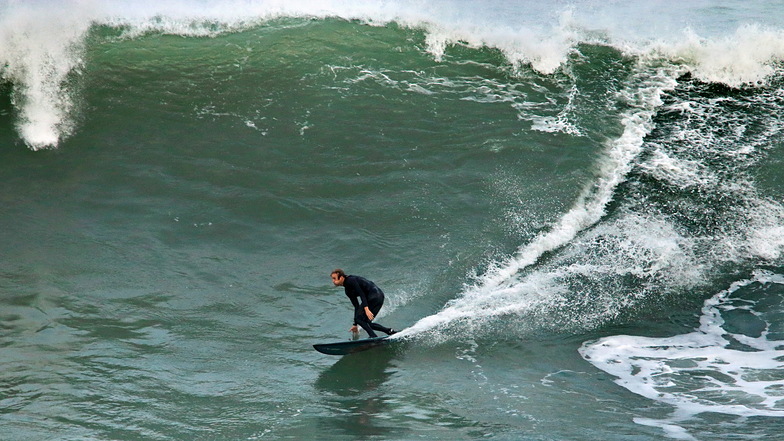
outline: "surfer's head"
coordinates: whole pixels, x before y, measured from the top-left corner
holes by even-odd
[[[345,272],[341,269],[336,269],[332,271],[331,276],[332,281],[335,286],[343,286],[344,281],[346,276]]]

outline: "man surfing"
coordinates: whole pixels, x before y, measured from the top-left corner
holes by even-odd
[[[385,327],[372,321],[378,313],[383,305],[384,299],[384,293],[376,284],[369,280],[362,277],[351,275],[346,275],[342,269],[335,269],[331,274],[331,278],[334,285],[344,287],[345,293],[350,300],[354,307],[354,319],[353,326],[349,329],[356,334],[358,324],[366,331],[370,338],[378,337],[374,330],[378,330],[388,335],[392,335],[398,332],[393,329]]]

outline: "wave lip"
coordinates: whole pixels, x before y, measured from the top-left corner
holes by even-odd
[[[768,29],[758,25],[745,25],[740,27],[731,35],[710,40],[702,38],[692,31],[686,29],[682,42],[665,45],[658,45],[653,52],[662,54],[669,59],[681,62],[690,67],[696,78],[706,82],[725,84],[732,87],[739,87],[749,84],[759,84],[775,73],[775,64],[784,60],[784,31]]]
[[[14,101],[19,110],[18,130],[25,143],[34,150],[56,146],[61,138],[68,135],[72,128],[71,113],[73,109],[73,101],[67,85],[68,76],[81,67],[84,41],[92,24],[91,15],[82,7],[61,10],[37,3],[29,5],[11,2],[0,10],[0,62],[4,67],[0,72],[5,80],[15,83]]]

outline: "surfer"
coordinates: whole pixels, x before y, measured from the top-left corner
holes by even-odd
[[[346,275],[342,269],[335,269],[331,274],[332,281],[335,286],[340,286],[344,287],[346,296],[350,299],[354,307],[354,319],[353,326],[350,328],[351,332],[358,332],[358,325],[362,327],[372,339],[377,337],[376,330],[392,335],[398,332],[393,329],[385,327],[372,321],[378,313],[383,305],[384,299],[384,293],[376,284],[369,280],[362,277],[351,275]]]

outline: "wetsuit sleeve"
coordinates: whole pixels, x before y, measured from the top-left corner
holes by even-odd
[[[356,312],[359,308],[359,304],[356,297],[349,295],[349,291],[347,290],[346,289],[346,294],[349,299],[354,307],[355,314],[354,314],[356,317]],[[357,326],[356,320],[354,320],[353,325]]]
[[[356,297],[350,296],[347,292],[347,296],[350,300],[355,309],[359,307],[359,304]]]
[[[351,302],[354,308],[355,313],[354,316],[356,316],[356,312],[360,307],[359,303],[357,299],[356,292],[361,290],[358,289],[357,282],[351,278],[347,277],[345,281],[344,286],[345,293]],[[352,325],[356,326],[357,324],[355,319]]]

